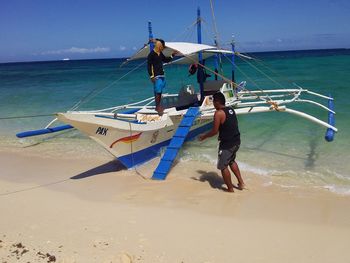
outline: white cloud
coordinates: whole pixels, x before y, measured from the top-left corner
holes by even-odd
[[[135,47],[131,48],[135,51],[137,50],[137,47],[133,46]]]
[[[126,49],[126,47],[125,46],[121,46],[119,47],[120,51],[125,51]]]
[[[55,50],[47,51],[42,52],[41,55],[45,55],[60,54],[74,54],[79,53],[79,54],[98,53],[103,53],[111,51],[109,47],[102,47],[90,48],[86,48],[72,47],[68,49]]]

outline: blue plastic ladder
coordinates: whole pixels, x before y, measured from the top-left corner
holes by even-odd
[[[153,174],[152,179],[159,180],[164,180],[166,177],[172,165],[172,164],[176,157],[179,150],[183,144],[189,132],[191,127],[199,112],[199,107],[190,107],[187,111],[180,123],[177,129],[160,162]]]

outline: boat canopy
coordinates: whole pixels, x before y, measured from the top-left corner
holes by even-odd
[[[225,54],[232,54],[232,51],[217,49],[217,47],[204,44],[191,43],[187,42],[166,42],[166,46],[162,53],[166,56],[169,56],[175,51],[179,52],[179,56],[185,56],[176,60],[170,63],[173,64],[190,64],[198,62],[198,53],[202,51],[203,59],[207,58],[214,55],[218,53]],[[147,45],[141,49],[135,54],[126,61],[130,61],[138,59],[147,58],[150,51],[150,45]]]
[[[192,53],[194,54],[187,55],[174,60],[166,64],[188,64],[199,63],[198,53]],[[233,54],[233,52],[228,50],[218,49],[214,48],[216,49],[207,50],[203,50],[202,53],[202,59],[206,59],[216,54]]]

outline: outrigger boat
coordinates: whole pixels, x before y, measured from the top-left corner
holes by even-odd
[[[217,69],[212,70],[204,65],[203,60],[212,56],[231,56],[233,66],[235,55],[248,57],[234,51],[234,42],[232,42],[232,50],[221,49],[216,46],[202,44],[200,32],[201,23],[199,8],[197,12],[198,43],[180,42],[167,42],[163,53],[167,56],[176,50],[180,56],[170,64],[198,64],[197,76],[199,80],[200,93],[196,94],[192,85],[181,87],[179,94],[164,94],[162,100],[165,109],[163,115],[159,116],[154,107],[154,97],[147,98],[141,101],[130,104],[117,106],[93,111],[70,111],[57,113],[57,117],[42,130],[31,131],[17,134],[20,138],[64,130],[74,127],[94,140],[103,147],[128,168],[144,163],[160,155],[161,148],[167,147],[158,166],[153,175],[153,179],[164,179],[169,171],[178,151],[184,142],[193,138],[202,133],[211,129],[213,117],[215,110],[212,100],[212,95],[220,90],[226,97],[226,105],[234,108],[237,115],[270,112],[290,113],[304,118],[327,128],[326,139],[331,142],[337,129],[334,125],[334,118],[333,99],[329,96],[325,96],[300,87],[290,89],[248,90],[245,82],[235,83],[233,69],[231,80],[219,74]],[[328,112],[328,123],[306,113],[289,108],[289,105],[295,103],[310,103],[323,109]],[[151,42],[127,60],[145,59],[153,47]],[[305,94],[312,95],[328,101],[328,107],[312,100],[302,99]],[[221,80],[204,80],[205,69],[216,75],[220,76]],[[58,120],[68,125],[52,127],[52,124]],[[149,37],[153,38],[151,25],[149,22]]]

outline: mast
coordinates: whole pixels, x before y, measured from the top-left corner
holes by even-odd
[[[204,97],[204,82],[205,74],[204,70],[200,65],[198,68],[197,77],[198,83],[199,81],[200,91],[201,101],[203,101]],[[201,20],[200,9],[198,6],[197,13],[197,40],[198,44],[202,44],[201,25]],[[198,58],[199,64],[203,65],[203,61],[202,52],[199,52],[198,54]]]
[[[235,51],[235,47],[234,36],[232,36],[231,46],[232,48],[232,53],[233,51],[231,59],[232,65],[232,76],[231,78],[232,82],[235,82],[235,57],[234,53]]]
[[[149,37],[150,51],[154,49],[153,34],[152,29],[152,25],[151,21],[148,21],[148,29]]]

